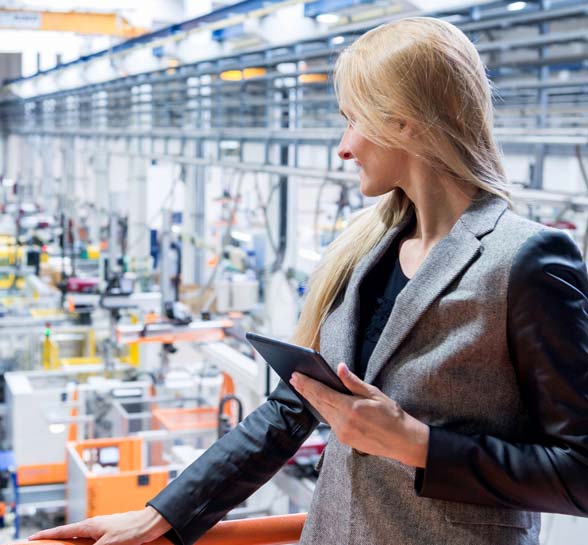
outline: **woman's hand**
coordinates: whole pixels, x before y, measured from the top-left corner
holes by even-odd
[[[140,545],[155,540],[172,527],[154,508],[148,506],[142,510],[110,515],[94,517],[80,522],[41,531],[29,537],[30,540],[85,538],[90,538],[96,540],[96,545]]]
[[[309,401],[326,420],[339,440],[363,453],[391,458],[415,467],[425,467],[429,436],[428,426],[404,412],[400,406],[377,388],[364,382],[351,372],[344,363],[339,363],[337,374],[345,386],[352,392],[352,396],[340,393],[319,382],[299,373],[293,373],[290,383],[303,397]]]

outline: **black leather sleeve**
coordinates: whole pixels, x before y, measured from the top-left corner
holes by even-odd
[[[466,436],[432,427],[426,469],[418,471],[415,486],[418,494],[426,497],[516,509],[588,516],[588,280],[584,263],[576,246],[565,234],[550,229],[534,234],[520,249],[511,270],[508,294],[508,336],[511,358],[518,377],[522,398],[529,410],[529,427],[527,437],[517,444],[486,435]]]
[[[159,494],[148,503],[160,513],[173,527],[165,536],[176,544],[190,545],[215,524],[229,511],[243,501],[270,479],[295,452],[317,425],[317,421],[285,383],[281,382],[265,403],[258,408],[233,430],[215,443],[198,459],[187,468]]]

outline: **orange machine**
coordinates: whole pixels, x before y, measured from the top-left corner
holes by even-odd
[[[179,468],[163,467],[145,468],[143,462],[143,440],[137,437],[101,439],[67,443],[67,518],[70,523],[89,517],[142,508],[146,502],[166,486],[170,478],[174,476]]]
[[[19,486],[43,485],[47,484],[62,483],[66,481],[66,467],[65,463],[48,463],[42,464],[21,465],[17,466],[17,481]]]
[[[145,326],[137,325],[121,325],[116,328],[116,337],[117,343],[150,343],[169,344],[177,342],[194,342],[201,343],[222,341],[225,336],[225,329],[233,327],[234,323],[232,320],[218,320],[214,321],[208,321],[194,322],[184,325],[175,325],[169,322],[152,323]]]
[[[218,426],[219,410],[215,407],[170,408],[161,408],[155,406],[152,411],[153,417],[153,429],[166,429],[171,431],[182,430],[214,429]],[[219,403],[227,396],[234,396],[235,392],[235,386],[232,378],[228,373],[222,372],[223,380],[219,397]],[[233,418],[233,409],[230,403],[226,406],[226,415]],[[239,422],[233,421],[232,424],[235,425]]]

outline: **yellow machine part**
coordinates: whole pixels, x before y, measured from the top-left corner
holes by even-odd
[[[0,245],[0,266],[12,266],[17,264],[17,259],[20,263],[24,259],[25,251],[23,247],[20,247],[8,245]],[[15,287],[20,290],[24,287],[24,282],[22,278],[18,278],[15,283],[15,274],[6,274],[0,276],[0,289],[5,290]]]
[[[97,245],[88,245],[86,249],[87,251],[87,255],[88,259],[97,260],[100,258],[100,247]]]
[[[138,367],[139,363],[140,355],[140,348],[139,343],[128,343],[127,346],[127,355],[120,358],[121,362]],[[131,323],[134,324],[140,323],[137,315],[133,313],[131,316]]]
[[[139,365],[139,360],[140,350],[139,343],[129,343],[128,346],[128,354],[120,358],[120,362],[132,365],[136,367]]]
[[[101,357],[93,356],[86,356],[82,357],[73,357],[63,358],[59,359],[59,366],[69,366],[86,365],[99,364],[103,362],[103,360]]]
[[[64,315],[63,311],[53,308],[46,308],[42,309],[31,309],[30,312],[31,316],[35,318],[46,318],[50,317],[51,318],[60,317]]]
[[[24,259],[25,253],[24,247],[20,246],[4,245],[0,245],[0,265],[15,265],[17,257],[20,260]]]
[[[86,349],[88,357],[96,357],[96,341],[95,332],[92,328],[88,332]]]
[[[50,335],[46,335],[46,336],[43,342],[42,358],[43,368],[46,370],[52,370],[60,368],[59,353],[59,349],[57,343],[52,339]]]
[[[10,274],[0,279],[0,290],[7,290],[13,287],[13,286],[20,290],[24,289],[24,280],[21,278],[16,279],[16,285],[14,281],[16,275]]]

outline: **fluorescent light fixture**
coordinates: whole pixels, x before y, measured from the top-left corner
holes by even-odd
[[[518,11],[523,9],[527,6],[527,2],[523,1],[516,1],[518,2],[513,2],[507,5],[507,10],[510,11]]]
[[[50,424],[49,427],[49,431],[53,434],[60,434],[66,431],[66,426],[63,424]]]
[[[332,39],[332,44],[335,45],[339,45],[343,43],[344,43],[345,39],[343,36],[337,36]]]
[[[339,15],[331,13],[322,13],[324,14],[319,14],[316,18],[317,21],[321,23],[329,24],[333,24],[338,22],[340,18]]]
[[[297,67],[296,63],[279,63],[276,68],[278,72],[283,73],[290,73],[295,72],[297,71]]]
[[[298,254],[301,257],[308,260],[316,262],[320,261],[322,255],[315,251],[306,249],[301,249]]]
[[[240,145],[239,141],[233,140],[224,140],[219,143],[221,149],[226,150],[236,150],[240,148]]]
[[[246,233],[238,231],[232,231],[231,233],[231,237],[236,240],[238,240],[244,242],[252,242],[252,236]]]

